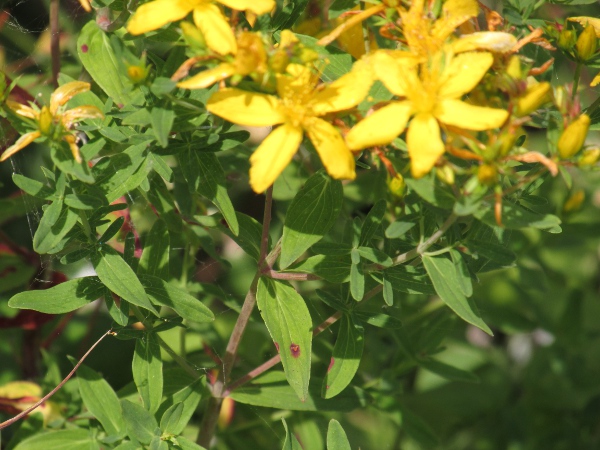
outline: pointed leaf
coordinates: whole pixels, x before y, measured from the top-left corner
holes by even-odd
[[[144,444],[149,444],[155,435],[156,432],[159,431],[157,422],[153,415],[141,406],[128,400],[121,400],[121,404],[125,426],[129,435],[133,438]]]
[[[371,209],[365,219],[361,229],[360,242],[359,240],[360,245],[367,245],[373,237],[380,226],[384,215],[386,211],[387,205],[385,200],[379,200]]]
[[[79,428],[74,428],[35,434],[25,439],[15,446],[13,450],[77,450],[86,449],[94,450],[99,448],[94,436],[87,429]]]
[[[279,350],[284,370],[289,383],[302,401],[308,397],[308,389],[310,374],[312,334],[312,322],[310,314],[304,300],[293,287],[284,282],[263,277],[259,280],[256,297],[260,312],[272,338]]]
[[[282,419],[286,434],[282,450],[303,450],[302,447],[295,436],[288,427],[287,423],[286,423],[285,419]]]
[[[439,257],[423,256],[423,262],[426,270],[429,275],[437,293],[440,297],[459,317],[484,331],[490,335],[494,335],[490,329],[481,318],[478,310],[474,302],[470,301],[464,295],[459,281],[457,278],[453,263],[448,259],[444,257]]]
[[[294,198],[287,211],[283,232],[280,265],[283,270],[287,267],[306,251],[310,247],[317,242],[330,230],[338,216],[342,205],[343,197],[343,189],[340,181],[331,179],[325,172],[319,171],[308,179],[305,185]]]
[[[133,357],[132,366],[133,378],[146,410],[155,413],[158,409],[162,398],[163,388],[163,383],[162,362],[158,340],[155,332],[148,332],[144,339],[140,339],[136,341],[135,352]]]
[[[344,430],[338,421],[334,419],[330,419],[327,435],[327,450],[351,450],[351,448]]]
[[[170,239],[169,233],[166,225],[164,221],[159,219],[155,222],[150,231],[146,236],[144,247],[138,266],[138,273],[152,275],[164,279],[168,279],[170,274],[169,265]]]

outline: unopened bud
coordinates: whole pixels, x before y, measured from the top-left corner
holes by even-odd
[[[599,146],[594,148],[584,150],[581,157],[578,162],[579,167],[586,167],[595,165],[600,159],[600,150]]]
[[[477,177],[481,184],[488,186],[494,185],[497,180],[497,170],[495,166],[488,164],[483,164],[478,168]]]
[[[133,84],[139,84],[143,83],[146,79],[148,73],[147,68],[140,66],[135,65],[127,67],[127,73],[128,77]]]
[[[436,168],[436,175],[439,180],[448,185],[454,185],[455,181],[455,174],[452,168],[447,165]]]
[[[563,28],[558,37],[558,42],[557,40],[558,47],[567,52],[571,50],[575,46],[576,40],[576,36],[574,31]]]
[[[387,184],[391,194],[399,198],[403,198],[406,188],[406,184],[402,175],[398,173],[396,176],[388,180]]]
[[[38,128],[41,134],[47,136],[51,136],[53,129],[53,118],[52,114],[47,106],[43,106],[39,116],[38,124]]]
[[[589,116],[585,114],[581,114],[578,118],[566,127],[559,139],[557,144],[560,157],[564,159],[569,159],[578,153],[584,144],[590,124],[590,120]]]
[[[515,111],[517,116],[522,117],[532,113],[549,100],[549,94],[551,87],[550,83],[546,82],[542,82],[528,87],[524,95],[517,100]]]
[[[563,206],[563,210],[565,213],[572,212],[579,210],[585,198],[585,192],[582,190],[577,190],[570,196]]]
[[[596,53],[597,47],[597,40],[596,33],[594,28],[591,24],[587,24],[584,30],[579,36],[577,40],[576,45],[577,55],[581,61],[586,61],[592,57]]]
[[[515,56],[512,56],[506,69],[506,73],[511,77],[516,80],[520,80],[522,78],[522,74],[520,58],[518,56],[514,55]]]

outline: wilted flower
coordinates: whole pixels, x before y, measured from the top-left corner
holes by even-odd
[[[59,111],[71,98],[80,93],[90,91],[90,83],[75,81],[65,84],[55,90],[50,99],[50,106],[44,106],[40,110],[9,100],[5,103],[11,110],[18,115],[28,119],[32,119],[36,122],[37,130],[22,135],[17,142],[5,151],[0,158],[0,162],[7,159],[31,143],[37,138],[44,137],[56,142],[63,141],[67,142],[76,161],[82,162],[75,135],[69,131],[76,122],[86,119],[104,118],[103,114],[97,107],[88,105],[76,107],[65,111]]]

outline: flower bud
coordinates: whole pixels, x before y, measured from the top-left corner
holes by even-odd
[[[567,213],[576,211],[580,209],[583,202],[585,198],[585,192],[582,190],[576,190],[567,200],[563,206],[563,212]]]
[[[558,37],[557,45],[561,49],[568,52],[575,46],[576,40],[576,36],[574,31],[563,28]]]
[[[522,117],[532,113],[549,100],[549,94],[551,87],[550,83],[546,82],[542,82],[534,85],[529,86],[523,96],[518,99],[516,105],[515,112],[517,116]]]
[[[596,147],[584,150],[581,157],[578,162],[579,167],[586,167],[594,165],[600,160],[600,147]]]
[[[395,177],[389,179],[387,184],[391,194],[399,198],[403,198],[406,188],[406,184],[402,175],[398,173]]]
[[[597,40],[596,33],[594,28],[591,24],[587,24],[584,30],[579,36],[577,40],[576,45],[577,55],[581,61],[586,61],[592,57],[596,53],[597,47]]]
[[[38,127],[39,130],[42,135],[49,136],[52,134],[53,128],[53,118],[52,114],[47,106],[44,106],[39,114]]]
[[[564,159],[569,159],[579,152],[585,141],[590,124],[590,120],[589,116],[585,114],[581,114],[578,118],[566,127],[559,139],[557,146],[560,157]]]
[[[512,56],[506,69],[506,73],[512,78],[516,80],[520,80],[522,78],[522,74],[520,58],[518,56],[514,55],[515,56]]]
[[[436,172],[435,172],[438,179],[444,183],[448,185],[454,185],[455,181],[455,174],[451,167],[447,165],[443,165],[445,166],[437,167]]]
[[[127,75],[131,82],[136,85],[143,83],[145,81],[148,74],[148,71],[146,67],[136,65],[132,65],[127,68]]]
[[[487,186],[490,186],[496,183],[497,179],[497,170],[495,166],[488,164],[483,164],[478,168],[477,177],[480,183]]]

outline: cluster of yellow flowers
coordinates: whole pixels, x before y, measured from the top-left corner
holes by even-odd
[[[361,11],[354,11],[333,31],[317,42],[325,46],[368,18],[377,15],[388,21],[379,34],[392,40],[394,49],[370,49],[368,36],[365,50],[349,72],[330,84],[319,82],[324,63],[316,51],[302,44],[290,30],[282,30],[277,45],[272,45],[259,33],[239,29],[237,13],[245,12],[247,21],[253,23],[257,15],[269,13],[275,8],[275,0],[217,0],[220,4],[235,11],[229,19],[213,0],[154,0],[139,6],[126,28],[131,35],[141,35],[178,20],[187,45],[196,55],[186,61],[172,77],[182,89],[201,89],[221,82],[221,88],[207,102],[207,111],[239,125],[265,127],[276,126],[251,157],[250,183],[255,192],[262,192],[270,186],[293,158],[306,132],[330,176],[339,179],[355,179],[355,153],[373,147],[382,155],[380,147],[392,144],[406,129],[406,140],[412,176],[418,178],[427,174],[436,166],[449,169],[442,156],[447,152],[456,157],[476,161],[486,174],[486,184],[494,183],[501,158],[543,163],[554,174],[557,164],[539,153],[520,150],[521,154],[511,154],[520,128],[535,110],[553,98],[550,83],[539,83],[529,75],[543,72],[552,62],[539,69],[524,68],[517,51],[530,42],[550,46],[537,29],[519,42],[511,33],[495,31],[498,21],[488,27],[492,31],[478,31],[475,19],[481,10],[477,0],[446,0],[436,12],[432,1],[413,0],[408,8],[397,0],[386,0]],[[564,158],[574,155],[582,148],[589,124],[588,116],[565,113],[564,134],[558,143],[559,155]],[[364,118],[355,110],[378,80],[395,96],[389,102],[374,106]],[[24,136],[4,155],[3,160],[41,135],[48,135],[41,125],[47,111],[36,112],[15,106],[15,112],[40,122],[39,130]],[[600,19],[571,18],[597,33],[600,37]],[[233,87],[245,79],[252,80],[253,91]],[[199,63],[208,68],[186,79],[193,67]],[[69,142],[77,159],[71,135],[62,131],[61,137]],[[76,117],[101,117],[99,111],[90,111]],[[67,130],[72,122],[64,114],[62,129]],[[56,103],[53,99],[49,115],[56,118]],[[577,136],[570,138],[568,131],[577,128]],[[184,20],[192,12],[193,24]],[[344,117],[354,124],[350,130]]]

